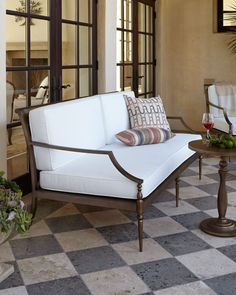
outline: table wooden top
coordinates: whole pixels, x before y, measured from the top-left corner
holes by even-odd
[[[189,144],[188,145],[190,149],[199,153],[202,154],[214,156],[224,156],[228,157],[232,156],[236,156],[236,148],[226,149],[219,148],[217,147],[209,146],[206,144],[204,144],[202,140],[196,140],[189,142]]]

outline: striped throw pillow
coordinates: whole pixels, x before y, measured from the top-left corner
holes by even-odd
[[[160,143],[164,142],[174,136],[174,132],[173,134],[170,130],[168,130],[161,128],[149,127],[151,128],[136,128],[128,130],[123,131],[117,134],[116,135],[117,138],[124,143],[131,146],[136,146],[140,145],[153,144]]]

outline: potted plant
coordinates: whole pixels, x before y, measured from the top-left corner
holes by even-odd
[[[32,220],[32,214],[27,211],[24,204],[22,200],[22,192],[19,186],[13,181],[8,180],[3,177],[4,172],[0,171],[0,244],[2,244],[10,235],[14,229],[17,233],[25,233],[28,229],[31,224]],[[0,282],[10,275],[14,271],[13,266],[1,263],[0,264]]]

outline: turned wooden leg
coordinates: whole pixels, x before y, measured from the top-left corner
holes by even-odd
[[[219,170],[220,180],[220,184],[218,194],[218,201],[217,199],[218,205],[219,220],[224,220],[225,218],[227,207],[227,199],[226,182],[226,178],[228,170],[227,171],[227,166],[228,164],[226,159],[227,158],[222,156],[219,164],[220,168]]]
[[[179,207],[179,184],[180,180],[179,177],[175,179],[175,183],[176,193],[176,207]]]
[[[138,228],[139,246],[139,251],[142,252],[143,250],[143,210],[144,212],[143,207],[142,190],[142,185],[140,184],[138,184],[137,205],[137,209],[136,207],[137,212]]]
[[[202,161],[203,157],[201,154],[199,157],[199,180],[203,179],[202,178]]]

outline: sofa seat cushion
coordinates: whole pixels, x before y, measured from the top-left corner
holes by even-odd
[[[40,184],[42,188],[50,190],[78,193],[116,197],[131,199],[136,199],[137,193],[137,184],[129,180],[117,171],[107,156],[101,155],[86,155],[52,171],[40,171]],[[146,197],[174,171],[177,167],[195,153],[188,148],[188,142],[201,138],[197,135],[185,134],[178,134],[168,141],[161,144],[131,147],[118,142],[103,147],[104,150],[112,150],[119,163],[131,174],[144,180],[143,187],[143,197]]]
[[[225,120],[225,118],[223,117],[221,118],[214,118],[214,128],[224,132],[229,133],[229,126]],[[232,124],[232,134],[235,135],[236,135],[236,117],[229,117],[229,119]]]

